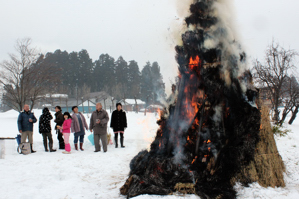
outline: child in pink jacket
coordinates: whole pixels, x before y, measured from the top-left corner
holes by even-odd
[[[69,139],[71,131],[70,128],[71,130],[72,117],[71,117],[69,112],[65,112],[64,115],[64,121],[62,127],[58,126],[59,129],[61,129],[63,134],[65,146],[65,151],[61,153],[67,154],[70,154],[71,148],[69,143]]]

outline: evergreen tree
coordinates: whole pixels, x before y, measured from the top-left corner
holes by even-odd
[[[133,60],[129,62],[128,69],[128,98],[135,98],[135,95],[138,99],[140,97],[141,75],[139,68],[139,67],[136,61]]]
[[[79,73],[78,74],[78,86],[81,88],[84,84],[88,87],[91,88],[93,82],[91,77],[93,70],[93,65],[92,58],[91,60],[87,51],[83,49],[83,50],[80,51],[78,55],[79,66],[79,70],[75,72]]]
[[[53,53],[47,53],[44,58],[43,63],[47,66],[55,67],[55,76],[59,77],[61,81],[57,82],[52,82],[56,85],[51,85],[52,89],[53,88],[52,92],[59,92],[60,88],[64,86],[62,85],[68,85],[69,83],[69,75],[68,71],[69,65],[69,59],[68,54],[66,51],[62,52],[61,50],[57,50]]]
[[[95,66],[93,76],[96,88],[95,87],[95,91],[105,91],[111,95],[112,95],[112,91],[116,84],[115,80],[114,69],[115,67],[114,62],[114,58],[110,56],[107,54],[101,54],[98,60],[95,61]]]
[[[123,97],[128,98],[127,94],[129,90],[128,89],[128,78],[129,80],[128,71],[128,67],[127,63],[123,58],[121,55],[115,63],[115,80],[118,88],[116,89],[120,92],[117,93],[118,97],[123,98]]]
[[[147,104],[149,104],[151,99],[153,99],[153,91],[152,82],[151,67],[151,63],[149,62],[148,61],[142,70],[141,73],[141,98],[144,102],[145,100]]]
[[[79,80],[80,76],[78,72],[79,70],[80,72],[80,64],[79,57],[77,52],[71,52],[69,55],[69,66],[66,72],[67,72],[69,77],[68,80],[69,87],[71,91],[71,93],[75,96],[77,95],[79,84]]]

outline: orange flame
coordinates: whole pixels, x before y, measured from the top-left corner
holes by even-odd
[[[157,109],[158,116],[158,120],[162,119],[161,118],[162,110],[161,112],[160,108]]]
[[[191,164],[193,164],[197,158],[197,157],[196,155]]]
[[[199,65],[200,60],[198,56],[196,56],[196,59],[195,57],[194,61],[192,57],[190,57],[189,65],[190,69],[193,69],[194,67]]]
[[[193,86],[195,85],[189,85],[184,88],[184,92],[186,95],[187,96],[183,101],[185,108],[185,112],[184,114],[185,118],[189,120],[189,122],[193,121],[193,119],[198,111],[199,111],[199,107],[200,105],[198,102],[198,100],[199,94],[194,95],[190,96],[194,89]],[[190,57],[189,64],[189,69],[196,69],[196,67],[198,67],[201,62],[199,56],[195,56],[197,57]],[[196,74],[192,73],[191,75],[190,73],[190,79],[192,83],[192,80],[196,81],[198,77]],[[198,118],[196,122],[198,126],[199,124]],[[197,126],[193,125],[192,128],[194,128]]]

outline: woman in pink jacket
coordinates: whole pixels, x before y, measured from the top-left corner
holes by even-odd
[[[62,127],[58,126],[57,127],[61,130],[62,130],[63,135],[64,139],[65,147],[65,151],[61,153],[67,154],[70,154],[71,148],[69,143],[69,139],[71,130],[69,129],[71,129],[72,117],[71,117],[69,112],[65,112],[64,115],[64,121]]]

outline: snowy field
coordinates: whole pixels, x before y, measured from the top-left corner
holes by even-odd
[[[155,135],[157,127],[155,114],[148,114],[145,116],[141,113],[137,114],[131,112],[127,114],[129,126],[125,133],[125,144],[126,148],[116,148],[112,145],[108,145],[108,153],[99,152],[94,154],[94,148],[85,137],[84,152],[73,150],[73,136],[71,135],[70,141],[72,149],[72,154],[68,155],[62,154],[63,149],[53,153],[45,152],[42,141],[42,137],[38,132],[38,125],[34,124],[34,148],[38,153],[27,155],[28,156],[16,154],[16,141],[6,141],[6,154],[4,159],[0,159],[0,199],[16,199],[20,198],[25,199],[74,199],[78,198],[95,199],[126,198],[119,194],[119,189],[124,183],[129,172],[129,162],[140,150],[148,148]],[[285,180],[286,184],[286,188],[264,188],[255,183],[250,186],[245,188],[239,185],[235,187],[238,192],[238,198],[283,199],[299,199],[299,119],[297,119],[292,126],[286,127],[293,131],[284,137],[276,137],[278,148],[281,155],[286,166]],[[16,121],[19,114],[15,111],[9,111],[5,113],[0,113],[0,124],[1,128],[0,137],[15,137],[18,131]],[[142,195],[134,198],[139,199],[146,199],[150,198],[159,199],[166,199],[183,198],[194,199],[199,197],[194,195],[178,196],[158,196]],[[54,148],[58,148],[56,135],[53,130]],[[34,110],[35,115],[38,119],[42,110]],[[88,124],[90,120],[86,114]],[[52,128],[54,127],[54,123],[52,119]],[[91,134],[87,131],[87,135]]]

